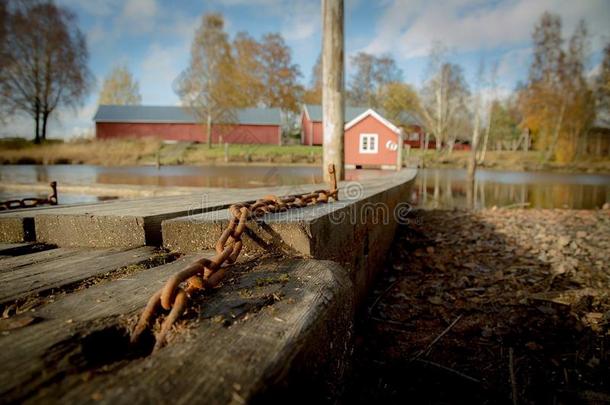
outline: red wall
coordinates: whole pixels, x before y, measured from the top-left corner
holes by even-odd
[[[196,124],[152,123],[96,123],[96,137],[101,139],[120,138],[134,138],[155,137],[167,140],[202,142],[207,142],[204,126]],[[222,135],[222,142],[240,144],[279,144],[281,140],[279,125],[239,125],[229,128],[213,126],[212,131],[212,141],[217,143]]]
[[[351,165],[375,166],[388,165],[396,165],[397,156],[397,152],[390,150],[386,147],[386,142],[391,141],[396,144],[398,139],[396,134],[382,123],[370,115],[365,118],[350,128],[345,133],[345,163]],[[378,134],[378,153],[374,154],[363,154],[359,153],[360,133],[374,133]]]
[[[316,122],[310,121],[307,116],[303,111],[301,120],[302,138],[302,143],[305,145],[323,145],[323,130],[321,122]]]

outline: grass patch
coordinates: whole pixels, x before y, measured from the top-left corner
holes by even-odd
[[[5,164],[86,164],[110,166],[133,165],[155,165],[158,160],[164,165],[186,164],[191,165],[234,163],[251,163],[308,164],[320,164],[322,159],[322,147],[295,145],[280,146],[276,145],[253,145],[231,144],[228,149],[228,161],[225,160],[225,145],[214,145],[211,149],[205,144],[167,144],[157,139],[149,138],[147,139],[75,140],[64,142],[48,142],[38,145],[24,139],[6,139],[0,141],[0,163]]]

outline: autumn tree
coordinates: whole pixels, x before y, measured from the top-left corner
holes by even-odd
[[[70,10],[51,1],[15,1],[9,10],[5,26],[4,55],[4,66],[1,71],[0,82],[0,93],[6,108],[31,115],[35,122],[35,143],[46,139],[48,121],[54,111],[61,107],[77,107],[89,91],[92,76],[87,66],[88,54],[85,38],[77,25],[75,16]]]
[[[322,59],[320,54],[317,59],[316,62],[312,68],[311,78],[309,87],[305,91],[303,97],[303,101],[308,104],[322,104]]]
[[[489,139],[492,143],[503,142],[507,142],[511,143],[519,139],[521,132],[519,126],[521,119],[515,101],[511,99],[503,101],[495,100],[492,102],[491,111],[492,113],[490,123]]]
[[[104,80],[100,94],[98,104],[117,105],[137,105],[141,103],[141,96],[139,90],[139,84],[132,75],[127,66],[116,66]]]
[[[299,103],[303,90],[302,86],[298,82],[301,73],[298,65],[293,63],[291,51],[280,34],[274,33],[264,35],[260,45],[261,49],[262,77],[263,88],[261,95],[261,100],[262,104],[268,107],[275,107],[294,112],[298,111]]]
[[[585,23],[581,19],[569,41],[566,56],[565,76],[563,93],[567,100],[565,111],[565,116],[562,131],[559,132],[559,138],[552,146],[556,149],[548,151],[548,158],[554,155],[560,161],[571,161],[575,155],[581,152],[582,147],[585,143],[588,130],[595,117],[595,99],[594,94],[586,79],[586,68],[589,46],[588,31]]]
[[[435,136],[437,152],[444,146],[450,149],[461,131],[465,131],[468,126],[465,121],[468,120],[468,110],[466,104],[469,95],[469,91],[461,67],[446,60],[445,51],[437,43],[430,54],[428,70],[428,78],[420,92],[421,103],[420,114],[425,122],[427,130]]]
[[[408,84],[401,82],[394,82],[383,85],[380,91],[379,106],[384,112],[385,117],[403,127],[415,124],[406,118],[410,116],[418,111],[420,107],[420,103],[418,95],[414,88]]]
[[[7,52],[6,41],[7,33],[8,17],[9,17],[7,8],[5,2],[0,2],[0,78],[4,77],[3,76],[3,70],[6,64],[7,58]],[[4,119],[9,112],[7,103],[4,100],[5,98],[1,92],[0,95],[0,123],[4,122]]]
[[[595,83],[595,95],[597,119],[600,122],[604,125],[610,127],[610,42],[605,47],[603,53],[603,59],[601,64],[599,73],[596,78]]]
[[[351,57],[350,61],[355,73],[351,76],[348,93],[348,98],[351,104],[360,106],[377,107],[379,104],[381,90],[386,84],[402,82],[402,72],[397,66],[393,58],[387,55],[379,57],[363,52],[359,53]]]
[[[555,158],[561,161],[571,160],[574,156],[579,142],[592,119],[593,105],[593,96],[586,82],[584,73],[587,56],[588,35],[584,22],[580,22],[569,42],[567,50],[563,49],[562,26],[560,17],[547,12],[542,15],[533,32],[534,57],[530,70],[527,86],[520,92],[519,100],[524,119],[522,126],[532,129],[538,149],[545,150],[545,160]]]
[[[233,49],[235,65],[234,78],[231,79],[234,83],[239,92],[235,99],[235,107],[243,108],[250,107],[254,107],[258,105],[264,90],[263,77],[263,67],[261,59],[261,44],[245,32],[238,33],[233,41]]]
[[[236,119],[234,107],[236,103],[235,88],[232,79],[235,75],[232,55],[228,36],[224,30],[224,20],[221,14],[211,13],[203,16],[192,43],[189,66],[178,76],[174,83],[174,89],[181,99],[182,103],[200,122],[205,123],[208,147],[212,147],[212,127],[213,123],[219,126],[232,124]]]

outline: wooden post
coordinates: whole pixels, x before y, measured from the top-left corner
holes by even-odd
[[[399,171],[402,169],[403,163],[403,148],[404,144],[403,137],[403,133],[401,130],[398,136],[397,161],[396,168],[397,171]]]
[[[331,181],[326,169],[331,162],[335,167],[337,180],[344,180],[344,91],[344,0],[322,0],[323,37],[322,52],[322,88],[323,128],[323,170],[326,182]]]
[[[226,141],[224,144],[224,162],[227,163],[229,162],[229,145]]]

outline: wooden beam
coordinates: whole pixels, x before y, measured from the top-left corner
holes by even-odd
[[[332,395],[351,349],[350,338],[353,315],[353,290],[344,270],[333,262],[296,259],[262,259],[254,266],[245,264],[232,266],[229,279],[220,290],[193,298],[189,313],[171,333],[171,342],[159,352],[149,356],[128,345],[129,323],[166,279],[195,257],[191,256],[160,267],[138,272],[123,280],[114,280],[63,296],[36,311],[36,319],[1,336],[0,363],[0,395],[5,402],[76,403],[95,401],[103,404],[126,403],[156,403],[170,397],[178,403],[192,402],[213,404],[251,402],[256,398],[279,396],[288,400],[297,391],[300,397]]]
[[[152,257],[154,250],[148,246],[129,250],[112,249],[108,250],[97,249],[91,250],[59,248],[24,256],[4,260],[0,262],[0,305],[5,305],[17,300],[25,298],[31,295],[41,293],[71,285],[95,276],[100,276],[126,266],[140,263]],[[27,264],[22,261],[32,257],[38,258]]]
[[[330,163],[335,164],[337,180],[345,179],[344,168],[344,131],[345,117],[344,110],[345,106],[344,93],[344,5],[343,0],[322,0],[323,37],[322,52],[322,73],[323,143],[323,170],[326,182],[331,180],[326,169]]]
[[[391,244],[396,226],[408,213],[408,206],[404,205],[417,170],[403,170],[391,175],[361,181],[362,190],[348,190],[344,183],[339,184],[339,201],[266,215],[256,220],[247,223],[243,238],[243,253],[245,257],[271,251],[287,256],[299,256],[336,261],[349,269],[358,302],[364,296],[382,263]],[[229,221],[227,209],[164,221],[162,227],[164,247],[172,251],[187,253],[213,248]]]

